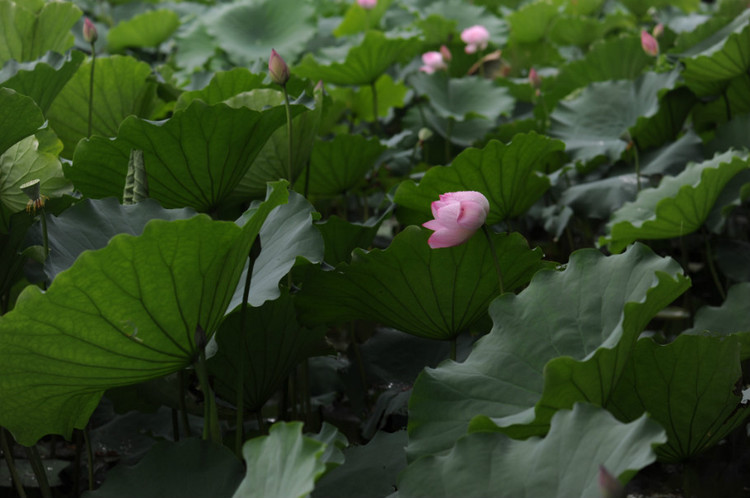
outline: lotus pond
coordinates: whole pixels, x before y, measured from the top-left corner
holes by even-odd
[[[750,17],[747,1],[649,0],[194,0],[0,0],[0,439],[0,496],[43,497],[626,497],[750,497],[747,361],[750,355]]]

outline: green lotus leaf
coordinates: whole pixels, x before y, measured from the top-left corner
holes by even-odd
[[[83,496],[89,498],[131,498],[134,493],[143,498],[163,498],[167,489],[170,496],[210,496],[214,498],[231,498],[243,477],[243,464],[226,447],[195,438],[188,438],[175,443],[164,441],[157,442],[145,455],[142,460],[132,467],[116,467],[107,473],[107,478],[103,485],[95,491],[86,492]]]
[[[45,122],[44,116],[35,102],[30,98],[10,89],[0,88],[0,154],[4,154],[10,147],[39,129]]]
[[[392,210],[388,209],[378,218],[372,218],[363,223],[351,223],[337,216],[331,216],[325,222],[314,225],[323,234],[325,250],[324,261],[333,266],[341,262],[350,262],[352,251],[356,248],[369,248],[382,222],[391,215]]]
[[[552,41],[559,45],[565,45],[586,46],[603,37],[602,36],[603,26],[600,20],[594,18],[568,15],[562,15],[555,18],[551,23],[549,36]]]
[[[213,58],[217,52],[216,42],[214,38],[208,31],[206,23],[194,22],[183,27],[174,37],[176,49],[174,56],[175,64],[180,68],[188,72],[201,71],[207,66],[210,66]]]
[[[314,145],[310,159],[310,166],[309,193],[330,196],[339,195],[352,189],[362,182],[366,174],[372,170],[376,161],[387,148],[376,138],[367,139],[361,135],[337,135],[330,141],[317,140]],[[305,172],[297,183],[297,187],[300,191],[307,180]]]
[[[247,473],[234,495],[234,498],[263,498],[272,496],[294,498],[302,498],[308,496],[313,490],[315,481],[325,472],[326,466],[323,457],[327,445],[302,434],[303,422],[279,422],[270,427],[269,436],[263,436],[249,440],[243,445],[243,453],[247,466]]]
[[[22,445],[33,445],[42,435],[54,433],[69,438],[74,427],[83,429],[105,390],[114,387],[139,383],[181,370],[194,361],[198,353],[194,337],[198,326],[210,337],[222,321],[250,248],[269,212],[287,200],[286,182],[279,182],[273,186],[266,201],[254,210],[248,222],[241,228],[234,223],[213,221],[206,215],[178,221],[155,220],[147,224],[141,236],[117,235],[105,249],[83,253],[68,270],[58,275],[45,293],[35,286],[28,286],[18,298],[15,308],[0,319],[0,396],[7,401],[0,406],[0,424],[8,428]]]
[[[614,213],[607,226],[608,235],[599,239],[599,245],[607,244],[610,251],[614,253],[620,252],[630,243],[639,239],[662,239],[679,237],[697,230],[705,221],[722,189],[735,175],[748,168],[747,158],[731,150],[701,163],[690,163],[682,173],[675,177],[665,177],[657,188],[645,189],[640,192],[634,202],[628,203]]]
[[[631,80],[637,78],[652,62],[652,58],[646,54],[641,47],[640,38],[636,36],[630,36],[604,40],[594,44],[583,59],[570,62],[562,66],[557,78],[542,81],[542,92],[548,107],[552,107],[556,102],[569,94],[575,89],[584,87],[592,83],[610,80]]]
[[[355,89],[350,87],[335,88],[328,90],[336,102],[345,102],[347,107],[356,115],[357,119],[367,122],[374,122],[372,86],[363,86]],[[404,100],[408,93],[408,87],[402,82],[394,82],[391,76],[385,73],[375,82],[375,89],[377,96],[378,118],[386,118],[393,108],[404,108]]]
[[[449,139],[452,143],[467,147],[472,146],[496,127],[495,121],[486,119],[480,117],[459,121],[439,116],[435,110],[429,105],[425,104],[420,107],[415,106],[408,111],[403,123],[414,130],[415,135],[422,128],[428,128],[443,137]]]
[[[458,33],[474,25],[481,24],[490,32],[490,42],[495,45],[502,46],[507,43],[509,27],[507,21],[496,16],[480,5],[468,4],[461,0],[444,0],[442,1],[428,1],[414,11],[415,14],[427,20],[439,16],[456,25],[456,32]]]
[[[630,421],[646,412],[667,430],[668,443],[655,449],[661,460],[675,462],[694,456],[721,440],[742,423],[750,413],[740,388],[742,376],[739,342],[736,337],[713,337],[689,335],[680,335],[670,344],[660,345],[649,338],[639,340],[608,404],[607,408],[621,420]]]
[[[451,166],[429,169],[417,186],[409,179],[400,185],[394,199],[396,204],[425,213],[425,222],[429,215],[431,202],[438,200],[440,194],[453,191],[475,190],[483,193],[490,202],[490,212],[486,221],[491,224],[523,214],[546,192],[550,185],[547,169],[564,147],[562,142],[532,132],[527,134],[517,134],[509,145],[496,141],[491,141],[482,149],[467,149],[455,158]]]
[[[251,2],[238,2],[219,6],[205,21],[205,29],[216,40],[212,43],[217,45],[226,52],[230,60],[237,66],[245,66],[260,59],[267,60],[273,48],[291,65],[300,53],[305,50],[306,42],[315,34],[315,28],[311,21],[314,13],[313,5],[306,3],[301,3],[296,0],[260,0]]]
[[[298,65],[292,68],[292,72],[297,75],[315,81],[323,80],[324,82],[339,85],[365,85],[374,83],[391,65],[398,61],[407,60],[420,48],[413,38],[390,38],[378,31],[367,31],[361,44],[350,49],[342,63],[334,62],[327,65],[317,62],[312,54],[307,54]]]
[[[71,2],[47,2],[36,12],[28,9],[25,1],[0,0],[0,39],[4,40],[0,47],[0,65],[4,65],[8,61],[12,59],[21,62],[31,61],[40,57],[49,51],[63,53],[73,45],[74,41],[71,29],[82,14],[81,10]]]
[[[256,74],[252,73],[246,68],[237,67],[227,71],[216,72],[207,86],[199,90],[188,91],[181,94],[178,99],[175,105],[175,111],[186,108],[194,99],[199,99],[210,105],[218,104],[227,100],[243,92],[247,92],[262,87],[265,76],[261,74]]]
[[[732,148],[737,149],[747,148],[750,149],[750,140],[746,132],[750,123],[750,114],[745,114],[735,117],[731,120],[721,124],[716,129],[715,139],[707,144],[707,149],[715,153],[720,153]]]
[[[58,216],[48,216],[47,225],[50,253],[44,264],[44,271],[50,282],[61,272],[69,268],[83,251],[103,249],[113,236],[124,233],[136,236],[141,234],[146,224],[153,219],[173,220],[190,218],[197,213],[190,208],[170,210],[164,210],[154,199],[148,199],[133,205],[123,206],[114,197],[104,199],[86,199],[67,209]],[[33,243],[42,245],[41,230],[36,230],[32,237]]]
[[[536,437],[521,441],[497,433],[476,433],[461,437],[447,455],[427,456],[411,464],[399,477],[399,497],[493,496],[498,498],[570,496],[593,498],[601,498],[602,492],[598,481],[600,465],[626,483],[636,472],[652,463],[656,458],[652,447],[666,440],[664,430],[655,422],[644,416],[628,424],[620,423],[607,411],[589,404],[576,403],[571,410],[560,410],[552,419],[549,433],[543,438]]]
[[[750,333],[750,317],[746,312],[747,303],[750,298],[750,283],[745,282],[732,286],[728,291],[726,301],[719,307],[705,306],[699,309],[695,316],[693,327],[683,332],[684,335],[733,336],[739,340],[741,345],[740,358],[743,362],[750,357]]]
[[[239,183],[270,136],[286,119],[283,105],[259,112],[243,108],[233,109],[223,104],[210,106],[197,99],[184,110],[175,112],[168,121],[156,123],[131,116],[124,121],[115,140],[96,136],[81,142],[76,151],[72,166],[66,167],[66,175],[83,194],[91,198],[122,197],[130,151],[134,149],[143,151],[150,196],[167,208],[192,207],[199,211],[209,211],[219,206]],[[302,110],[296,105],[293,114]]]
[[[630,131],[635,143],[641,151],[647,150],[665,145],[674,143],[686,128],[685,123],[698,100],[690,90],[682,85],[665,93],[659,100],[659,109],[653,116],[639,119],[637,124]]]
[[[320,271],[309,277],[299,295],[297,304],[302,322],[312,325],[346,321],[359,318],[369,319],[411,334],[432,339],[451,339],[469,328],[485,315],[488,304],[498,293],[498,279],[487,241],[481,234],[476,234],[467,242],[459,246],[445,249],[432,249],[426,244],[430,231],[411,226],[399,233],[386,250],[355,250],[351,264],[341,264],[333,271]],[[547,265],[541,261],[541,251],[529,249],[526,241],[518,233],[508,235],[496,234],[492,235],[503,278],[504,290],[508,292],[525,284],[537,270]]]
[[[172,10],[162,9],[158,10],[146,11],[136,15],[130,19],[119,23],[111,28],[107,34],[107,47],[110,52],[120,52],[129,47],[155,47],[168,39],[175,31],[179,27],[180,21],[178,14]]]
[[[390,6],[393,0],[382,0],[377,2],[374,8],[370,9],[365,9],[354,1],[347,10],[341,23],[332,33],[338,37],[356,34],[371,29],[376,29],[381,19]]]
[[[540,271],[519,295],[506,295],[492,302],[490,312],[494,325],[490,334],[479,340],[464,363],[446,362],[435,369],[425,369],[415,383],[409,407],[409,455],[415,457],[447,450],[466,432],[471,420],[473,429],[491,431],[500,429],[514,438],[545,434],[554,411],[570,408],[575,402],[582,401],[603,405],[611,394],[638,336],[657,312],[670,303],[690,285],[679,265],[671,259],[658,257],[645,246],[636,244],[622,255],[605,257],[597,250],[585,249],[573,252],[565,271]]]
[[[66,57],[54,52],[49,52],[43,57],[33,62],[21,63],[10,61],[0,70],[0,84],[4,87],[15,90],[19,93],[31,97],[45,114],[53,101],[84,60],[85,56],[82,52],[73,50]]]
[[[553,19],[558,16],[558,6],[549,0],[537,0],[522,6],[508,15],[507,20],[510,26],[510,40],[519,43],[532,43],[540,40],[545,37],[548,27]]]
[[[626,148],[627,144],[623,137],[637,125],[640,119],[653,116],[659,111],[659,98],[663,90],[673,87],[680,74],[674,71],[669,73],[646,73],[635,81],[613,81],[594,83],[585,88],[578,97],[572,100],[560,102],[550,116],[549,134],[564,141],[566,145],[566,150],[575,161],[585,163],[599,156],[606,156],[612,160],[617,160]]]
[[[750,64],[750,55],[744,49],[750,42],[750,12],[746,11],[737,17],[734,21],[681,54],[685,68],[682,74],[687,84],[697,95],[702,96],[720,93],[723,81],[745,74]]]
[[[439,72],[431,75],[420,73],[413,76],[408,81],[418,94],[427,96],[430,100],[430,105],[440,117],[462,121],[471,115],[484,117],[493,121],[502,114],[509,115],[513,110],[515,102],[506,89],[495,85],[491,80],[473,77],[457,78],[449,78],[445,73]]]
[[[40,188],[41,194],[50,197],[59,197],[72,191],[70,182],[64,177],[61,164],[57,156],[46,152],[40,151],[38,139],[32,135],[16,143],[0,156],[0,201],[13,212],[19,212],[26,208],[29,198],[21,189],[22,185],[33,180],[40,180]]]
[[[150,80],[151,70],[150,66],[131,57],[113,56],[106,58],[100,57],[96,59],[93,105],[92,134],[107,137],[116,136],[123,120],[130,115],[149,117],[153,109],[156,95],[156,83]],[[71,159],[79,141],[88,135],[88,107],[89,103],[91,59],[79,66],[77,71],[60,92],[50,107],[47,116],[51,126],[65,145],[62,156]],[[121,189],[116,196],[123,194]]]
[[[303,328],[297,323],[293,299],[286,292],[274,301],[269,301],[258,307],[247,307],[245,331],[242,327],[241,307],[234,310],[222,323],[217,334],[218,351],[208,362],[209,372],[213,375],[215,392],[227,400],[236,401],[239,371],[243,371],[243,401],[247,411],[257,411],[279,389],[302,360],[325,351],[325,327],[312,330]]]

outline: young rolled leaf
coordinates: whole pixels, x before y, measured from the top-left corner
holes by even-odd
[[[526,289],[517,296],[508,294],[494,301],[489,309],[494,325],[490,334],[479,340],[464,363],[447,362],[435,369],[426,369],[416,381],[409,408],[409,454],[414,457],[446,450],[467,430],[472,419],[481,415],[472,425],[478,430],[502,430],[515,438],[545,434],[552,416],[558,409],[571,407],[576,401],[586,401],[601,405],[607,401],[626,363],[629,354],[637,338],[654,315],[683,292],[689,284],[678,264],[671,259],[658,257],[645,246],[636,244],[622,255],[606,257],[596,250],[580,250],[573,253],[565,270],[561,272],[545,271],[537,274]]]
[[[639,340],[607,406],[620,420],[631,421],[646,412],[667,430],[668,442],[655,450],[661,459],[672,463],[692,457],[721,440],[742,423],[750,413],[750,404],[743,400],[739,340],[733,336],[723,338],[691,335],[680,335],[674,342],[661,346],[649,338]]]
[[[549,433],[543,439],[535,437],[524,440],[514,440],[503,434],[491,433],[476,433],[465,436],[458,440],[449,453],[437,456],[429,455],[414,462],[399,476],[399,497],[429,497],[486,496],[514,498],[522,496],[547,497],[556,496],[598,498],[602,496],[598,483],[599,469],[602,465],[623,482],[627,482],[637,471],[653,462],[656,458],[652,446],[666,441],[664,430],[655,422],[644,416],[628,424],[619,423],[608,411],[589,404],[577,403],[569,410],[561,410],[552,417]]]
[[[326,466],[323,457],[327,445],[302,434],[303,422],[278,422],[271,427],[268,436],[263,436],[249,440],[243,445],[243,455],[247,465],[247,474],[234,494],[234,498],[261,498],[275,496],[279,497],[300,498],[308,496],[313,490],[315,481],[325,472]]]
[[[524,214],[550,187],[549,174],[556,157],[564,147],[562,142],[532,132],[527,134],[517,134],[509,145],[496,141],[491,141],[482,149],[467,149],[455,158],[451,166],[443,168],[432,168],[424,176],[418,186],[409,180],[403,182],[397,191],[394,199],[397,204],[425,213],[425,220],[429,217],[431,202],[438,199],[439,195],[445,192],[470,190],[482,192],[490,202],[490,212],[486,222],[492,224]]]
[[[141,236],[121,235],[114,237],[106,248],[82,254],[69,270],[58,275],[46,293],[33,286],[27,287],[18,298],[15,308],[0,319],[0,396],[5,400],[0,407],[0,424],[8,428],[20,444],[31,445],[46,434],[55,433],[69,438],[73,428],[83,428],[107,388],[138,383],[178,371],[194,361],[198,352],[194,337],[198,326],[210,337],[222,320],[250,248],[268,213],[287,199],[286,182],[278,182],[242,229],[232,222],[216,222],[205,216],[171,222],[156,220],[148,223]]]
[[[279,106],[260,112],[243,108],[233,109],[223,104],[210,106],[196,99],[183,111],[178,111],[168,120],[160,124],[134,117],[127,118],[122,125],[115,140],[96,137],[83,141],[77,149],[72,166],[67,167],[66,175],[87,197],[100,198],[111,196],[120,197],[123,191],[131,149],[142,149],[149,186],[149,195],[167,208],[192,207],[199,211],[209,211],[218,207],[238,184],[269,137],[285,121],[285,110]]]
[[[302,322],[313,325],[347,321],[359,318],[369,319],[411,334],[426,338],[448,340],[467,330],[485,314],[490,301],[499,294],[497,276],[487,241],[481,234],[476,234],[467,242],[459,246],[443,249],[432,249],[427,245],[428,231],[411,226],[396,236],[387,250],[355,250],[351,264],[341,264],[333,271],[318,271],[308,279],[298,297],[298,307]],[[542,254],[539,249],[531,250],[522,236],[516,234],[492,234],[503,277],[504,290],[508,292],[527,283],[536,271],[548,265],[541,260]]]
[[[641,191],[634,202],[628,203],[614,213],[607,226],[608,235],[599,239],[600,246],[606,244],[612,253],[619,253],[629,244],[638,239],[662,239],[678,237],[695,231],[701,226],[711,211],[715,202],[725,185],[738,173],[749,168],[747,156],[733,151],[728,151],[702,163],[691,163],[680,175],[673,177],[665,177],[657,188],[645,189]]]

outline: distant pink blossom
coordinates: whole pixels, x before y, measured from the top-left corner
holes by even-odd
[[[541,78],[535,69],[535,68],[532,67],[529,72],[528,77],[529,82],[533,88],[538,89],[540,88],[541,84]]]
[[[422,71],[428,74],[432,74],[436,71],[447,69],[447,66],[441,53],[437,51],[431,51],[423,54],[422,56],[422,60],[424,64],[420,69]]]
[[[487,199],[482,193],[474,191],[460,191],[441,194],[438,201],[434,201],[431,205],[432,213],[435,219],[426,222],[421,226],[435,231],[428,240],[429,246],[434,249],[457,246],[465,242],[483,225],[491,209]]]
[[[98,33],[96,28],[87,16],[84,20],[84,24],[82,32],[83,33],[83,37],[86,42],[91,44],[96,42],[98,38]]]
[[[664,32],[664,26],[662,23],[658,23],[652,30],[652,34],[655,38],[659,38]]]
[[[443,58],[443,60],[447,62],[452,60],[452,55],[450,51],[446,45],[441,45],[440,50],[440,52]]]
[[[646,31],[642,29],[641,34],[641,44],[643,49],[646,54],[653,56],[657,56],[659,53],[659,47],[658,43],[654,37]]]
[[[375,8],[377,4],[377,0],[357,0],[357,2],[362,9],[370,10]]]
[[[465,51],[469,54],[477,52],[479,50],[483,50],[487,47],[490,37],[488,30],[483,26],[479,25],[475,25],[464,30],[461,34],[461,39],[467,44]]]

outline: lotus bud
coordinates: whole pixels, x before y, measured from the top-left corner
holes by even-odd
[[[659,38],[664,32],[664,26],[662,23],[658,23],[654,28],[652,31],[652,34],[654,38]]]
[[[286,63],[280,55],[273,49],[272,50],[268,65],[269,73],[273,82],[283,86],[287,83],[290,77],[289,69]]]
[[[653,56],[657,56],[659,53],[659,47],[658,43],[654,37],[646,31],[642,29],[641,34],[641,44],[643,49],[646,54]]]
[[[539,89],[541,84],[541,78],[535,69],[535,68],[532,67],[529,72],[528,77],[529,82],[534,89]]]
[[[450,51],[446,45],[441,45],[440,49],[439,50],[442,56],[444,61],[448,62],[452,60],[452,55]]]
[[[428,140],[433,136],[433,132],[429,129],[427,128],[421,128],[418,133],[418,137],[420,144]]]
[[[438,201],[432,202],[431,207],[434,218],[421,226],[435,231],[428,240],[428,244],[432,249],[457,246],[469,240],[472,236],[484,223],[490,211],[489,201],[482,193],[474,191],[460,191],[441,194]]]
[[[377,0],[357,0],[358,5],[364,9],[367,10],[371,10],[375,8],[377,4]]]
[[[83,33],[83,37],[86,42],[90,44],[95,43],[98,39],[98,33],[95,25],[91,22],[89,18],[84,19]]]

